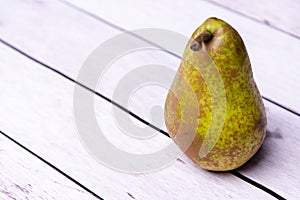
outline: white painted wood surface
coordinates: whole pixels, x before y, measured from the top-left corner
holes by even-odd
[[[212,174],[195,167],[186,157],[182,158],[184,165],[178,161],[171,166],[159,172],[138,176],[119,173],[104,167],[93,160],[82,147],[77,137],[72,119],[72,84],[22,57],[2,45],[1,58],[6,58],[1,64],[1,90],[6,92],[1,94],[1,114],[0,126],[18,139],[67,172],[101,196],[110,199],[131,199],[127,191],[136,198],[148,199],[169,197],[180,198],[189,198],[197,194],[203,198],[209,198],[210,192],[220,199],[249,197],[258,198],[270,198],[259,190],[227,174]],[[171,4],[165,1],[159,3],[151,2],[151,6],[139,1],[134,2],[82,1],[77,0],[76,4],[127,29],[146,27],[156,27],[165,28],[189,35],[205,18],[216,13],[239,29],[248,47],[256,79],[263,94],[299,112],[299,71],[296,67],[300,41],[204,2],[194,4],[191,0],[182,5],[176,2]],[[75,78],[83,61],[92,50],[102,42],[120,32],[56,1],[8,1],[0,10],[0,37],[19,47],[25,51]],[[297,169],[299,165],[299,121],[297,117],[271,104],[265,103],[269,110],[269,135],[261,152],[244,167],[240,171],[284,196],[292,199],[298,196],[300,175]],[[114,76],[99,89],[107,95],[111,96],[115,85],[122,75],[141,64],[151,63],[154,59],[160,64],[165,64],[177,69],[179,61],[168,55],[155,52],[141,52],[118,61],[114,66],[122,66],[126,63],[132,64],[117,72],[111,71]],[[137,95],[129,108],[149,120],[149,107],[142,106],[161,103],[164,98],[163,91],[158,93],[153,87]],[[112,133],[111,140],[125,149],[130,140],[124,143],[116,139],[122,135],[114,124],[110,114],[110,105],[99,99],[95,104],[99,122]],[[148,143],[149,147],[144,151],[150,151],[168,142],[162,135],[157,140]],[[158,98],[147,100],[145,94],[151,92]],[[141,146],[135,143],[129,151],[141,150]],[[198,189],[207,184],[206,193]],[[170,195],[167,189],[171,185],[174,190]],[[117,12],[108,12],[117,8]],[[20,12],[11,12],[12,8]],[[181,12],[186,14],[176,15]],[[274,43],[274,37],[278,43]],[[273,177],[275,173],[279,177]]]
[[[18,200],[39,199],[50,199],[54,200],[73,199],[96,199],[95,197],[72,182],[68,179],[51,168],[46,164],[36,158],[2,135],[0,135],[0,200],[7,200],[14,199]]]
[[[14,138],[62,170],[105,199],[160,199],[191,199],[195,197],[202,199],[273,199],[270,195],[228,173],[212,173],[201,169],[196,166],[184,156],[169,166],[159,171],[146,174],[125,174],[111,169],[104,166],[91,157],[83,147],[78,137],[74,123],[72,106],[74,85],[68,80],[31,61],[13,50],[1,44],[0,49],[1,62],[0,67],[0,114],[0,128]],[[120,135],[120,131],[112,121],[113,119],[109,111],[112,105],[97,97],[96,102],[97,110],[96,114],[98,120],[108,127],[108,133]],[[169,139],[159,133],[156,137],[163,141]],[[115,136],[113,139],[117,142],[120,138]],[[126,145],[136,146],[134,142]]]
[[[299,134],[300,130],[300,119],[299,117],[268,102],[264,101],[267,111],[268,118],[267,135],[262,147],[258,153],[245,165],[241,167],[238,171],[250,178],[261,183],[271,189],[277,192],[287,199],[296,199],[299,197],[300,177],[299,164],[300,166],[300,154],[299,156],[300,148],[300,138]]]
[[[275,1],[269,0],[254,0],[250,1],[238,0],[233,1],[231,0],[209,0],[211,1],[224,6],[251,17],[256,19],[266,24],[269,24],[280,29],[297,36],[300,37],[300,27],[299,23],[297,23],[300,19],[299,13],[300,7],[300,2],[296,0]]]
[[[239,31],[243,37],[248,48],[253,67],[254,74],[256,78],[258,85],[263,95],[276,101],[296,111],[300,111],[299,99],[300,83],[297,79],[300,75],[297,69],[297,57],[300,52],[300,40],[295,39],[267,27],[226,11],[202,1],[193,6],[193,2],[186,2],[183,7],[177,3],[167,4],[166,0],[158,3],[154,2],[150,5],[154,8],[149,10],[149,6],[144,5],[144,1],[139,1],[135,3],[131,3],[124,1],[116,3],[112,1],[93,1],[95,0],[81,1],[77,0],[76,3],[80,6],[106,19],[127,29],[133,29],[145,27],[155,27],[169,29],[190,36],[192,32],[206,17],[216,15],[233,24]],[[5,3],[6,7],[1,7],[1,12],[2,26],[0,26],[0,32],[2,37],[42,60],[53,65],[55,67],[73,77],[76,77],[80,67],[90,52],[96,47],[119,32],[112,28],[81,13],[54,1],[55,2],[35,1],[30,2],[10,1]],[[197,16],[185,15],[175,15],[176,11],[181,8],[183,13],[197,13]],[[109,12],[116,8],[122,10],[122,12]],[[17,9],[21,11],[17,13],[10,12],[11,9]],[[177,68],[177,61],[172,67]],[[165,14],[171,11],[175,14]],[[195,12],[200,9],[203,12]],[[160,9],[154,9],[161,6]],[[176,26],[173,24],[176,20]],[[23,35],[20,37],[20,31]],[[108,9],[101,9],[104,7]]]
[[[263,95],[276,101],[300,113],[300,92],[300,88],[298,64],[298,56],[300,53],[300,40],[296,39],[262,24],[253,21],[221,8],[205,1],[197,1],[191,0],[183,1],[171,1],[165,0],[152,2],[133,0],[116,1],[96,0],[72,0],[71,3],[105,19],[106,20],[124,28],[130,30],[141,28],[159,28],[171,30],[185,35],[189,37],[196,28],[207,18],[213,16],[221,18],[228,22],[238,30],[245,42],[251,60],[255,78]]]

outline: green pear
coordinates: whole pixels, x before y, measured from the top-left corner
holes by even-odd
[[[165,122],[170,135],[175,142],[188,157],[201,167],[208,170],[217,171],[225,171],[235,169],[239,167],[249,160],[258,150],[262,144],[265,136],[267,123],[264,105],[260,94],[253,77],[250,61],[243,40],[237,31],[227,23],[222,20],[215,18],[209,18],[194,32],[185,49],[180,66],[172,84],[165,103]]]

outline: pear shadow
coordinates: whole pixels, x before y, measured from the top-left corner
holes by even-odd
[[[236,169],[238,171],[244,171],[242,172],[251,171],[255,171],[261,165],[263,165],[260,163],[266,160],[271,160],[266,158],[270,157],[274,157],[276,153],[272,149],[276,148],[275,141],[276,140],[280,140],[283,138],[281,130],[278,128],[277,128],[273,131],[268,130],[267,129],[266,134],[263,144],[253,157],[248,160],[245,164]]]
[[[207,173],[213,175],[213,177],[219,178],[222,179],[226,179],[231,177],[233,175],[229,172],[231,171],[218,171],[208,170],[201,167],[195,163],[191,160],[190,159],[188,163],[185,164],[192,165],[192,167],[196,170],[194,171],[199,171],[197,170],[204,172],[202,173]]]
[[[276,146],[275,141],[283,139],[283,135],[280,129],[276,127],[276,129],[272,131],[268,130],[266,131],[266,135],[263,144],[253,157],[248,160],[245,164],[236,169],[225,171],[217,171],[207,170],[202,168],[190,160],[188,163],[184,162],[184,164],[190,164],[192,165],[199,170],[204,171],[207,173],[215,174],[216,175],[220,178],[226,178],[232,176],[232,173],[233,175],[235,171],[240,171],[238,172],[243,173],[257,170],[263,165],[262,162],[266,160],[271,160],[267,158],[274,157],[276,157],[276,151],[272,150],[277,147]],[[179,162],[183,164],[180,159],[176,161]]]

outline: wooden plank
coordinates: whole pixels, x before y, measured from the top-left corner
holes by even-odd
[[[263,95],[295,111],[300,112],[300,83],[298,79],[300,72],[298,68],[298,56],[300,52],[300,40],[299,40],[269,27],[216,6],[204,1],[200,1],[188,0],[184,2],[178,1],[163,1],[147,3],[146,1],[133,1],[127,0],[120,2],[108,1],[88,0],[84,1],[80,0],[69,1],[75,5],[103,18],[108,21],[129,30],[152,27],[171,30],[185,35],[189,37],[196,28],[208,17],[215,16],[225,20],[231,24],[239,31],[245,42],[252,64],[255,78]]]
[[[201,2],[186,1],[183,6],[178,2],[167,3],[166,1],[155,2],[151,2],[151,6],[142,1],[135,1],[133,4],[128,1],[117,2],[101,1],[102,2],[92,0],[86,1],[77,0],[72,2],[78,6],[113,23],[130,30],[143,27],[156,27],[165,28],[189,35],[198,24],[208,16],[212,16],[216,13],[239,29],[248,47],[253,66],[255,76],[263,95],[270,97],[294,109],[299,111],[299,101],[292,102],[291,98],[297,99],[298,94],[299,82],[297,77],[285,70],[288,68],[298,75],[300,71],[296,68],[297,64],[297,54],[299,54],[299,41],[267,27],[236,15],[214,6]],[[299,194],[298,190],[299,186],[300,175],[297,166],[299,166],[299,134],[298,136],[300,122],[298,117],[265,101],[268,111],[268,136],[262,150],[246,165],[240,169],[242,173],[276,191],[289,199],[295,199]],[[144,103],[144,105],[152,105],[148,94],[151,90],[139,96],[139,101]],[[136,101],[134,105],[139,108],[135,110],[139,113],[149,113],[149,109],[145,109]],[[164,99],[164,95],[161,91],[156,93],[155,97],[159,99]],[[290,58],[285,62],[292,62],[289,64],[284,64],[283,59],[286,55]],[[289,53],[294,54],[294,58],[289,57]],[[110,12],[113,9],[123,11]],[[100,10],[100,6],[107,8]],[[281,55],[275,59],[274,55]],[[290,52],[284,49],[292,49]],[[110,73],[109,77],[115,73]]]
[[[75,184],[65,177],[54,170],[44,163],[39,160],[35,157],[22,149],[14,143],[2,135],[0,135],[0,199],[16,199],[20,200],[37,199],[55,199],[59,200],[64,199],[96,199],[95,197]]]
[[[297,199],[299,195],[300,177],[300,172],[298,168],[300,164],[300,157],[299,153],[300,149],[300,137],[298,133],[300,132],[300,118],[297,116],[270,103],[265,101],[265,105],[267,110],[268,121],[266,138],[260,151],[245,165],[239,169],[240,172],[250,178],[263,184],[274,191],[276,191],[287,199]]]
[[[6,5],[1,7],[0,16],[0,35],[2,39],[7,39],[16,45],[20,44],[24,50],[30,52],[48,63],[58,67],[63,72],[76,77],[79,68],[91,51],[104,41],[119,33],[115,29],[111,28],[94,20],[87,16],[83,15],[77,11],[61,4],[61,3],[54,1],[37,1],[31,0],[26,2],[22,1],[14,0],[9,2],[0,2]],[[19,12],[12,12],[18,14],[13,17],[11,10],[16,10]]]
[[[13,37],[12,41],[23,48],[27,51],[31,52],[39,58],[41,58],[52,64],[54,63],[56,67],[66,67],[62,64],[66,64],[69,70],[64,70],[67,68],[59,68],[73,77],[77,77],[76,76],[80,67],[80,61],[85,60],[82,58],[88,54],[82,55],[84,51],[88,51],[84,48],[74,49],[72,55],[74,55],[72,62],[77,63],[76,65],[67,65],[68,62],[71,62],[68,56],[68,54],[64,54],[64,56],[60,56],[56,53],[56,60],[53,55],[46,58],[45,54],[50,55],[49,52],[56,52],[52,50],[56,48],[56,46],[50,42],[47,42],[47,46],[48,50],[43,52],[38,50],[41,46],[38,41],[32,40],[32,45],[29,44],[29,41],[23,42]],[[114,84],[118,83],[118,78],[123,76],[127,72],[142,64],[152,63],[154,59],[158,62],[167,62],[163,64],[170,64],[173,69],[177,67],[179,61],[174,58],[170,58],[170,56],[168,55],[156,53],[149,53],[141,52],[141,54],[138,54],[134,57],[125,58],[118,63],[115,65],[123,66],[122,70],[120,70],[120,67],[116,67],[115,71],[109,72],[114,75],[110,77],[109,81],[104,81],[107,85],[103,85],[104,89],[100,91],[104,91],[111,96],[114,88]],[[136,112],[147,119],[150,119],[149,114],[149,109],[152,105],[157,104],[163,104],[164,92],[158,92],[156,87],[154,91],[151,86],[148,91],[140,93],[135,101],[129,107],[135,112]],[[75,31],[80,31],[76,23],[71,23],[72,19],[65,17],[64,19],[64,13],[71,13],[73,12],[66,7],[59,4],[55,4],[47,3],[47,7],[43,8],[47,10],[41,10],[40,14],[37,9],[38,14],[34,14],[42,16],[46,12],[51,17],[51,13],[55,13],[60,19],[61,17],[61,22],[65,23],[64,26],[69,30]],[[285,165],[281,163],[278,167],[274,167],[275,170],[273,171],[269,169],[266,171],[261,171],[257,174],[258,178],[256,180],[264,183],[268,186],[269,182],[265,180],[264,176],[269,176],[280,173],[281,168]],[[57,40],[59,44],[66,48],[68,47],[63,45],[64,40],[68,41],[68,44],[73,44],[72,47],[77,47],[78,42],[80,42],[70,36],[68,37],[58,37],[61,35],[57,35],[58,39]],[[292,149],[282,149],[282,152],[276,157],[276,161],[281,159],[281,156],[285,158],[289,153],[289,151],[293,151],[294,146],[288,146]],[[98,27],[97,22],[87,18],[85,23],[89,26],[93,26]],[[12,39],[4,27],[1,31],[5,36],[7,38]],[[24,16],[18,18],[24,19],[26,21],[31,22],[26,18],[27,14],[31,17],[31,14],[22,13]],[[50,29],[49,28],[48,33],[55,33],[56,27],[54,27]],[[88,36],[89,32],[85,32],[87,33],[86,39],[90,45],[92,42],[88,39],[93,38]],[[296,170],[297,163],[295,161],[289,166],[295,166],[294,170]],[[11,30],[15,22],[11,21],[9,30]],[[150,99],[146,94],[152,94],[155,98]],[[108,128],[112,129],[110,123],[106,123]],[[65,11],[60,14],[56,10],[61,10]],[[149,23],[149,20],[145,19],[145,24]],[[71,16],[77,19],[75,14]],[[295,188],[298,186],[292,185],[290,186]],[[26,39],[30,40],[29,34]],[[118,144],[123,142],[114,141]],[[141,7],[141,11],[146,8]],[[131,10],[133,13],[138,11]],[[93,49],[92,45],[88,48]],[[83,47],[83,45],[79,45],[78,47]],[[138,57],[142,58],[141,60],[137,59]],[[285,126],[285,124],[280,124],[281,126]],[[271,162],[273,165],[275,159]],[[102,109],[99,107],[98,112]],[[8,12],[5,16],[9,16]],[[126,65],[123,63],[131,63]],[[272,126],[268,128],[272,130]],[[19,6],[16,3],[15,7]],[[265,30],[270,31],[269,28]],[[289,41],[288,37],[285,39]],[[124,148],[127,147],[125,143]],[[216,9],[213,6],[212,9]],[[124,12],[127,12],[125,8]],[[169,57],[165,58],[165,56],[169,56]],[[294,77],[291,77],[293,81]],[[145,105],[151,105],[146,107]],[[296,146],[298,144],[292,144]],[[273,157],[269,158],[273,160]],[[285,193],[288,191],[284,191],[284,195]],[[294,195],[292,194],[286,194],[289,195]],[[100,31],[105,31],[105,29]],[[47,38],[44,39],[47,41]],[[77,52],[81,52],[81,54]],[[296,173],[296,177],[298,176]],[[253,69],[256,70],[257,68]],[[264,29],[264,27],[261,28]],[[175,65],[172,64],[175,63]],[[272,184],[269,185],[272,186]],[[281,187],[281,185],[278,186]]]
[[[296,36],[300,38],[300,26],[296,22],[300,20],[298,12],[300,9],[300,5],[299,1],[295,0],[276,1],[276,2],[269,0],[258,1],[258,0],[251,1],[235,0],[237,1],[223,0],[209,0],[211,1],[234,10],[269,25],[269,24],[273,26]]]
[[[260,152],[254,158],[238,171],[245,175],[277,192],[288,199],[295,199],[299,194],[298,190],[299,186],[300,174],[298,169],[300,157],[299,153],[300,143],[300,137],[298,133],[300,130],[300,118],[296,115],[281,108],[267,101],[264,101],[266,107],[268,118],[268,131],[266,140]],[[126,73],[129,73],[143,64],[149,64],[153,62],[161,61],[166,67],[171,64],[167,62],[173,59],[169,56],[161,52],[149,51],[135,52],[125,56],[114,62],[102,77],[101,81],[102,85],[99,87],[99,91],[104,91],[113,96],[113,91],[109,92],[109,88],[114,88],[121,85],[118,81],[122,79]],[[130,98],[128,107],[135,112],[149,121],[151,121],[151,109],[155,106],[163,108],[165,98],[167,94],[167,90],[154,84],[150,83],[147,87],[139,88]],[[149,73],[146,69],[144,73],[135,74],[137,79],[145,80],[149,77]],[[165,78],[165,74],[154,74],[161,80]],[[153,124],[165,130],[167,128],[158,126],[161,123]],[[147,54],[151,54],[152,58],[147,59]],[[144,62],[139,62],[139,58],[144,58]],[[99,112],[103,110],[99,107],[95,106]],[[155,114],[160,115],[163,119],[163,112]],[[118,144],[121,145],[124,140],[123,138]],[[109,129],[111,125],[107,125],[106,128]],[[168,87],[171,83],[164,86]],[[125,144],[122,148],[126,148]],[[273,174],[277,174],[276,178]],[[129,62],[131,65],[127,66]]]
[[[0,88],[1,92],[0,97],[0,127],[11,136],[56,166],[105,199],[191,199],[196,196],[200,199],[232,199],[272,199],[270,195],[228,173],[212,173],[200,169],[183,156],[172,164],[158,171],[144,174],[122,173],[98,163],[85,149],[81,143],[76,130],[73,117],[73,83],[24,57],[13,50],[0,44],[0,51]],[[122,134],[115,123],[110,109],[111,104],[100,98],[96,98],[96,114],[102,128],[112,142],[116,144],[123,138],[117,137]],[[127,141],[122,140],[125,144],[129,151],[142,152],[137,144],[144,141],[132,142],[133,139]],[[156,141],[165,141],[170,139],[158,133]],[[155,150],[155,144],[145,142],[143,147],[151,146],[147,150]]]
[[[259,87],[263,95],[276,101],[299,112],[300,110],[299,99],[300,83],[297,81],[300,73],[297,69],[297,57],[300,47],[300,41],[289,37],[283,34],[270,29],[264,26],[240,17],[204,2],[200,2],[193,6],[195,3],[187,2],[183,9],[184,15],[176,15],[172,17],[171,13],[165,16],[163,14],[172,11],[173,13],[182,6],[178,3],[174,3],[170,5],[163,1],[158,6],[153,1],[152,6],[157,7],[162,6],[159,13],[153,11],[158,9],[154,9],[148,12],[148,7],[141,2],[134,4],[140,8],[130,7],[131,3],[123,1],[117,5],[109,1],[82,1],[78,0],[74,2],[88,10],[128,29],[132,29],[144,27],[157,27],[169,29],[189,36],[196,27],[208,16],[218,13],[220,17],[225,19],[234,25],[241,33],[249,50],[255,76]],[[81,65],[92,50],[98,45],[119,32],[77,11],[58,3],[41,1],[28,3],[17,1],[9,1],[2,9],[0,13],[1,21],[0,31],[1,37],[10,41],[36,57],[46,62],[51,64],[61,71],[75,78]],[[177,62],[170,59],[171,66],[176,69],[178,65]],[[120,8],[123,12],[108,12],[114,8]],[[110,88],[104,91],[104,94],[110,96],[112,90]],[[183,22],[180,25],[174,26],[173,20]],[[11,9],[19,9],[18,13],[10,12]],[[190,20],[192,13],[199,13],[191,18],[195,20]],[[148,16],[136,18],[141,13],[145,13],[141,16]],[[189,8],[192,11],[196,8],[197,12],[189,12]],[[103,5],[108,9],[101,9]],[[197,10],[203,10],[200,14]],[[23,33],[21,38],[19,33]]]

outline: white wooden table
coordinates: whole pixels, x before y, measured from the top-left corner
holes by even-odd
[[[0,179],[0,199],[140,199],[296,199],[300,197],[300,75],[299,62],[300,48],[299,1],[294,0],[280,1],[263,0],[245,1],[216,0],[198,1],[194,0],[178,1],[158,1],[60,0],[1,0],[0,13]],[[110,38],[127,30],[143,28],[163,28],[189,36],[209,16],[215,16],[225,20],[234,26],[242,35],[249,53],[255,78],[264,99],[268,117],[267,137],[261,149],[254,158],[237,170],[232,172],[216,173],[205,171],[194,165],[187,157],[182,156],[169,166],[155,172],[140,174],[119,172],[97,162],[85,149],[79,139],[73,117],[73,98],[74,82],[84,61],[95,48]],[[104,77],[101,85],[95,90],[111,99],[116,85],[122,76],[142,64],[156,63],[170,66],[176,71],[180,60],[170,54],[154,51],[142,51],[119,60]],[[126,139],[115,123],[111,112],[112,104],[98,95],[95,99],[95,112],[98,120],[111,142],[119,147],[132,152],[144,152],[156,150],[172,141],[162,134],[158,134],[144,146]],[[152,105],[164,105],[165,93],[154,86],[149,87],[135,95],[131,103],[123,106],[146,121],[150,121],[149,111]]]

